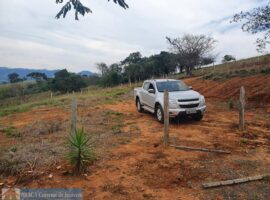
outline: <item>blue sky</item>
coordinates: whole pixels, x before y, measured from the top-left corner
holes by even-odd
[[[218,41],[214,53],[220,57],[226,54],[231,54],[239,58],[244,58],[257,55],[255,42],[258,35],[250,35],[241,31],[240,25],[228,23],[233,15],[243,10],[248,10],[266,4],[269,0],[163,0],[126,0],[130,8],[126,10],[106,0],[80,0],[92,9],[93,14],[89,14],[85,17],[80,17],[79,21],[74,21],[74,13],[70,12],[66,19],[57,20],[53,18],[62,6],[55,4],[55,0],[10,0],[8,1],[0,1],[0,66],[57,69],[65,68],[75,72],[86,70],[96,71],[95,63],[100,62],[105,62],[109,64],[122,60],[132,52],[139,51],[146,57],[164,50],[169,50],[165,37],[181,37],[184,33],[205,34],[213,37]]]

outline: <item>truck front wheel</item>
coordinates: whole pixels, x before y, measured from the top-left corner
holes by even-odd
[[[196,121],[201,121],[203,117],[203,114],[199,113],[197,114],[192,116],[192,119]]]
[[[162,108],[159,104],[156,108],[156,111],[155,112],[157,120],[161,123],[165,122],[164,121],[164,113]]]
[[[143,109],[140,101],[138,97],[136,100],[136,105],[138,113],[139,112],[143,112]]]

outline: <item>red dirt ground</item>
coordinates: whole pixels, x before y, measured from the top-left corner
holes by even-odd
[[[270,136],[269,110],[257,109],[251,109],[247,111],[246,116],[248,128],[244,134],[237,130],[238,110],[229,110],[226,102],[218,102],[213,99],[227,99],[237,94],[241,85],[246,86],[248,97],[257,99],[257,94],[264,93],[268,95],[264,100],[269,106],[269,85],[265,86],[265,83],[270,82],[270,76],[256,76],[244,78],[236,78],[220,83],[193,78],[184,81],[206,96],[207,104],[207,111],[204,118],[201,122],[185,121],[172,121],[170,127],[170,144],[228,150],[233,153],[229,155],[223,155],[210,153],[183,151],[176,150],[172,148],[164,148],[162,144],[163,126],[157,122],[151,114],[137,112],[132,99],[112,105],[106,105],[105,108],[123,113],[125,126],[122,131],[132,133],[132,126],[136,125],[140,131],[140,135],[127,144],[117,146],[112,150],[108,159],[101,159],[91,166],[87,175],[79,177],[62,174],[71,167],[63,162],[61,170],[53,169],[45,175],[22,186],[37,188],[60,188],[64,187],[73,188],[83,188],[84,199],[166,199],[194,200],[199,199],[239,199],[252,199],[255,193],[264,199],[270,196],[270,183],[258,182],[211,190],[203,190],[200,185],[205,182],[222,180],[269,173],[270,157],[269,159]],[[48,109],[42,109],[7,117],[0,118],[0,123],[12,123],[16,128],[28,123],[36,117],[43,120],[62,118],[68,119],[67,112],[60,109],[56,112],[52,112]],[[49,173],[53,173],[53,179],[48,178]]]

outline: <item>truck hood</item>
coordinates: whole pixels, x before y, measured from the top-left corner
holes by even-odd
[[[187,91],[171,92],[169,94],[169,98],[173,100],[186,99],[193,99],[198,98],[200,97],[200,93],[197,92],[193,90],[189,90]]]

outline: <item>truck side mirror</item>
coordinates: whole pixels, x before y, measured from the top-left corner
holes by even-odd
[[[150,93],[154,94],[155,92],[155,90],[153,89],[148,89],[148,93]]]

